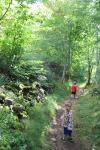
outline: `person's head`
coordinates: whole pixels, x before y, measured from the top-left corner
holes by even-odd
[[[76,81],[75,81],[72,83],[76,85]]]

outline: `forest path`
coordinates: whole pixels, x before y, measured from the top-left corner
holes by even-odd
[[[77,99],[73,100],[75,99],[72,99],[69,97],[70,98],[66,98],[64,102],[65,103],[63,103],[59,105],[57,111],[55,119],[54,117],[53,120],[52,125],[50,130],[49,131],[49,138],[48,140],[50,141],[50,145],[52,146],[50,146],[52,150],[89,150],[88,148],[84,148],[83,145],[83,143],[80,138],[76,135],[75,130],[73,130],[73,135],[74,143],[68,142],[69,141],[65,142],[64,143],[61,139],[63,134],[63,128],[61,126],[61,117],[64,111],[64,106],[66,102],[71,101],[73,105],[75,104]],[[80,96],[84,94],[86,93],[83,93],[83,94],[79,94]],[[73,111],[73,116],[74,114],[74,109]],[[78,99],[79,101],[79,98]]]

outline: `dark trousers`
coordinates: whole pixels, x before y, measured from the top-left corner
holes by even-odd
[[[76,92],[77,91],[73,92],[72,91],[72,96],[73,94],[75,99]]]
[[[66,136],[71,137],[72,135],[72,130],[68,130],[68,128],[66,127],[64,127],[64,136]]]

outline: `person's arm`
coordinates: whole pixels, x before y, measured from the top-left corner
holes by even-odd
[[[61,122],[61,126],[65,125],[64,124],[64,113],[60,118]]]
[[[66,126],[67,122],[67,118],[66,113],[65,111],[61,118],[61,126]]]
[[[72,130],[73,128],[73,117],[72,110],[69,115],[69,129]]]

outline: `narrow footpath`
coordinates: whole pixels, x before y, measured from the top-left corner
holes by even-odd
[[[73,100],[69,97],[70,98],[66,98],[64,102],[64,104],[63,102],[60,106],[59,104],[57,111],[56,116],[57,117],[53,118],[52,126],[50,130],[49,131],[49,140],[51,143],[50,142],[51,148],[53,150],[91,150],[87,148],[84,148],[84,145],[80,138],[78,137],[77,136],[75,132],[75,130],[73,130],[73,135],[74,143],[71,143],[67,141],[68,142],[63,142],[61,139],[61,138],[63,134],[63,128],[61,126],[61,117],[64,111],[64,106],[66,102],[71,101],[72,101],[73,107],[75,102],[76,104],[77,99]],[[74,114],[74,109],[73,112]]]

